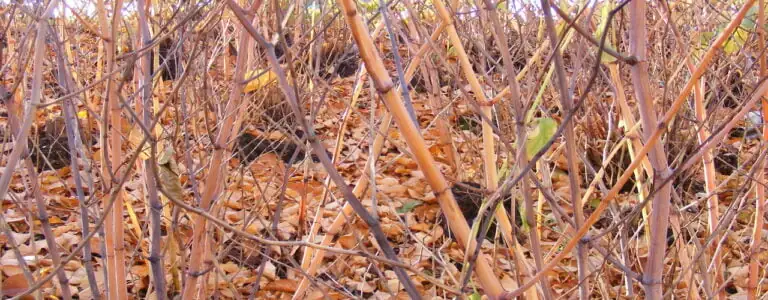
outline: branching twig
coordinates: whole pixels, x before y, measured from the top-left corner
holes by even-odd
[[[318,156],[321,162],[325,167],[331,178],[342,191],[345,199],[351,204],[355,211],[369,226],[377,242],[387,257],[394,261],[398,261],[397,256],[382,230],[378,220],[371,215],[353,193],[339,173],[335,169],[325,149],[315,135],[314,131],[308,123],[305,118],[301,117],[298,121],[307,134],[308,140],[312,146],[313,153]],[[280,65],[274,52],[274,47],[265,40],[247,21],[242,9],[233,0],[227,0],[227,4],[235,14],[247,33],[251,35],[263,48],[267,49],[268,59],[273,70],[277,75],[280,88],[283,93],[289,102],[294,115],[299,116],[303,116],[295,95],[286,78],[285,73]],[[410,297],[417,299],[421,298],[410,278],[403,268],[395,267],[395,272],[400,280],[403,284]],[[366,52],[361,48],[361,53]]]

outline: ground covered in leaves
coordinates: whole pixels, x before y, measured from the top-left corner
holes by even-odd
[[[451,297],[460,283],[464,250],[449,237],[439,220],[439,208],[434,195],[414,161],[408,156],[407,147],[396,129],[391,130],[381,157],[376,165],[375,198],[369,192],[362,202],[371,210],[374,204],[383,229],[404,263],[414,267],[410,272],[421,293],[437,297]],[[276,153],[265,153],[246,164],[234,154],[228,162],[230,174],[214,215],[249,233],[286,240],[298,240],[306,238],[311,220],[321,208],[321,234],[344,204],[337,191],[323,199],[325,170],[312,160],[288,166]],[[212,294],[231,299],[252,293],[257,280],[259,285],[258,296],[284,298],[292,295],[303,275],[297,268],[303,248],[266,247],[220,228],[210,230],[218,245],[213,266],[205,284]],[[328,253],[307,298],[320,298],[325,295],[335,298],[360,297],[390,298],[393,294],[406,297],[393,271],[362,256]],[[20,174],[12,179],[10,196],[2,202],[4,214],[20,253],[36,273],[46,274],[52,267],[30,194]],[[67,166],[56,170],[42,170],[40,181],[58,246],[66,255],[81,242],[80,218],[71,169]],[[146,230],[147,206],[142,200],[142,178],[135,174],[126,185],[126,245],[130,258],[129,287],[132,293],[140,295],[147,293],[150,273],[147,255]],[[369,144],[369,107],[358,107],[351,115],[347,141],[335,165],[351,184],[364,173]],[[328,149],[334,149],[336,123],[346,110],[354,78],[336,79],[334,90],[327,105],[321,109],[315,125]],[[482,182],[482,165],[478,147],[479,131],[454,121],[455,144],[462,160],[461,181]],[[738,292],[747,275],[740,252],[749,233],[750,212],[742,211],[723,245],[730,273],[734,276],[732,291]],[[506,288],[515,289],[514,254],[504,247],[500,236],[483,243],[483,250],[494,258],[493,264]],[[352,219],[335,241],[335,245],[341,248],[377,253],[364,222]],[[4,249],[0,264],[4,278],[4,290],[18,289],[27,285],[7,237],[2,235],[0,244]],[[452,172],[436,142],[437,133],[431,125],[434,115],[425,104],[425,97],[415,94],[414,103],[432,153],[448,175]],[[568,295],[577,284],[575,260],[569,259],[550,274],[552,288],[559,295]],[[544,210],[538,229],[541,233],[543,250],[552,255],[563,244],[563,236],[556,228],[550,213]],[[86,275],[81,259],[79,255],[64,266],[73,290],[83,299],[90,298]],[[560,200],[568,196],[567,169],[554,150],[547,159],[553,169],[552,188]],[[165,219],[165,229],[171,228],[181,245],[190,246],[192,223],[183,211],[173,211],[182,215],[171,224],[172,219]],[[612,297],[620,294],[621,274],[619,270],[608,268],[598,277],[604,292]],[[648,249],[644,245],[643,230],[635,223],[629,232],[639,232],[633,251],[638,259],[643,260]],[[186,202],[193,202],[187,167],[180,163],[179,172]],[[97,273],[102,271],[101,237],[90,239]],[[193,150],[195,165],[205,164],[205,144]],[[738,189],[738,179],[732,178],[722,195],[727,206],[730,191]],[[622,211],[638,200],[631,195],[623,195],[619,202]],[[703,230],[701,221],[692,221],[686,228],[692,232]],[[590,262],[596,268],[605,263],[599,255],[590,255]],[[464,104],[453,103],[456,111],[472,111]],[[86,191],[87,195],[93,195],[91,207],[95,208],[99,194]],[[596,227],[603,228],[613,223],[609,216]],[[94,145],[91,159],[98,159],[99,145]],[[300,211],[302,198],[308,203],[305,213]],[[54,293],[54,283],[43,288],[48,293]],[[96,179],[82,169],[81,175],[92,180]],[[205,182],[205,175],[198,172],[198,182]],[[278,223],[273,223],[273,215],[279,211]],[[43,113],[55,116],[56,110]],[[95,278],[102,284],[103,276]],[[268,261],[263,256],[268,250]]]
[[[206,265],[203,284],[209,296],[230,299],[248,297],[290,299],[303,278],[302,257],[305,246],[278,247],[261,244],[231,231],[233,227],[253,235],[281,241],[307,241],[315,219],[319,221],[319,236],[309,242],[318,244],[345,202],[338,188],[327,183],[327,172],[300,142],[303,135],[293,130],[294,142],[284,130],[265,129],[257,119],[266,112],[258,111],[242,120],[243,131],[253,136],[235,135],[227,151],[225,180],[211,214],[231,227],[209,225],[206,234],[212,238],[211,259]],[[441,298],[475,294],[481,288],[473,276],[465,283],[467,257],[463,248],[450,237],[434,195],[396,127],[390,130],[383,150],[373,169],[366,165],[372,140],[371,133],[386,112],[368,84],[364,84],[358,104],[350,107],[356,76],[330,77],[316,94],[307,93],[303,108],[313,116],[312,125],[329,153],[335,153],[341,120],[349,118],[343,144],[334,164],[351,188],[361,176],[372,176],[373,184],[360,200],[379,218],[383,230],[422,295]],[[81,299],[92,298],[82,254],[74,250],[83,243],[90,243],[98,286],[105,286],[103,235],[83,241],[81,204],[88,208],[90,230],[98,230],[104,198],[100,163],[105,152],[99,140],[100,126],[98,119],[102,99],[95,92],[88,95],[88,105],[78,105],[77,116],[82,129],[85,152],[79,157],[81,170],[71,170],[60,106],[50,104],[37,113],[30,149],[31,170],[20,167],[11,181],[9,193],[0,203],[10,235],[0,234],[0,287],[4,296],[12,296],[29,287],[18,259],[22,258],[37,279],[52,273],[53,267],[27,172],[39,172],[39,185],[57,245],[63,256],[75,254],[64,266],[71,290]],[[214,82],[208,90],[186,89],[190,110],[184,113],[179,105],[167,106],[157,128],[160,180],[165,192],[195,207],[203,186],[218,183],[207,181],[210,157],[220,118],[218,105],[226,101],[231,75],[212,65],[208,79],[198,75],[190,80],[199,87]],[[411,95],[422,134],[439,166],[450,182],[470,189],[454,191],[470,222],[485,192],[478,106],[468,100],[469,89],[456,81],[441,88],[443,107],[431,107],[428,94],[417,88]],[[610,162],[601,161],[605,152],[624,135],[606,121],[619,115],[613,108],[614,97],[603,80],[599,89],[587,98],[586,108],[574,118],[582,156],[575,170],[568,170],[562,138],[557,140],[533,171],[551,192],[562,213],[571,216],[568,172],[578,172],[582,190],[588,187],[596,171],[605,163],[608,174],[584,208],[588,216],[597,206],[604,193],[632,160],[626,151]],[[746,120],[715,153],[721,213],[734,215],[718,246],[728,280],[724,288],[728,295],[739,297],[745,293],[754,208],[744,204],[750,169],[759,151],[759,143],[750,132],[755,128]],[[331,245],[355,253],[327,252],[307,294],[306,299],[408,298],[390,265],[368,257],[382,256],[365,223],[352,217]],[[569,239],[539,189],[532,185],[538,225],[534,228],[520,220],[521,211],[515,211],[519,247],[508,247],[494,228],[481,246],[505,289],[513,290],[530,276],[517,271],[534,267],[527,231],[538,230],[545,262],[559,252]],[[145,177],[134,171],[124,185],[125,233],[129,293],[136,297],[152,297],[149,256],[149,208],[146,202]],[[611,231],[593,243],[640,273],[649,253],[647,230],[641,218],[623,219],[640,201],[632,181],[594,227],[592,233]],[[675,180],[676,212],[683,226],[680,232],[669,230],[668,272],[674,272],[683,249],[692,254],[700,250],[694,241],[707,232],[702,171],[700,165]],[[193,214],[164,199],[162,252],[170,294],[177,295],[181,288],[192,242]],[[613,299],[625,296],[624,273],[597,250],[591,249],[587,257],[595,297]],[[570,297],[578,287],[576,259],[569,256],[547,275],[555,297]],[[673,165],[688,156],[696,143],[694,127],[678,125],[682,129],[671,132],[667,139]],[[143,137],[137,125],[127,121],[122,129],[126,153],[140,152],[139,163],[151,157],[149,149],[135,149]],[[459,161],[452,168],[438,138],[442,135],[435,126],[436,118],[446,118]],[[536,109],[535,117],[546,117],[557,125],[564,118],[555,96],[548,93]],[[91,65],[96,37],[82,34],[75,48],[78,64]],[[174,81],[158,81],[153,91],[158,106],[176,102]],[[246,94],[247,111],[268,98],[284,101],[274,85]],[[507,177],[514,167],[513,150],[499,143],[496,168]],[[3,130],[2,152],[8,153],[20,143],[12,139],[7,106],[0,120]],[[724,121],[737,108],[720,105],[706,126]],[[79,202],[75,190],[75,173],[84,181],[86,203]],[[486,76],[490,95],[503,85],[499,74]],[[60,294],[60,284],[54,279],[40,289],[46,295]],[[529,95],[538,84],[529,78],[521,84]],[[688,286],[680,282],[672,292],[685,298]],[[45,90],[45,103],[61,96],[52,88]],[[507,198],[521,206],[522,198],[515,189]],[[768,264],[768,251],[757,252],[762,265]],[[88,69],[81,67],[79,77],[94,78]],[[267,146],[244,146],[254,141],[267,142]],[[46,83],[55,84],[54,74],[47,73]],[[633,293],[641,293],[640,283],[632,284]],[[528,135],[535,136],[536,128],[531,124]],[[455,58],[449,57],[449,65],[456,68]]]

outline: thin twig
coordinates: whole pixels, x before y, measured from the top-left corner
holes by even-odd
[[[381,228],[379,221],[371,215],[353,193],[342,177],[334,167],[326,151],[305,118],[298,118],[301,126],[307,134],[307,138],[312,147],[313,152],[320,160],[327,170],[330,177],[342,191],[345,199],[351,204],[355,211],[370,228],[377,242],[389,260],[398,261],[397,256]],[[267,49],[268,56],[267,57],[273,70],[277,75],[280,89],[288,100],[294,115],[298,116],[302,116],[301,110],[293,90],[290,86],[286,78],[285,73],[280,65],[274,52],[274,47],[264,39],[252,25],[247,20],[241,7],[231,0],[227,0],[227,4],[235,14],[247,33],[257,41],[261,47]],[[416,299],[420,299],[421,297],[412,281],[403,268],[399,267],[395,267],[395,272],[398,278],[403,284],[410,297]]]

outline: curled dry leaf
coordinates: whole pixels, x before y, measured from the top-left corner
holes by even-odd
[[[172,147],[164,147],[164,150],[158,159],[158,166],[159,164],[158,173],[159,181],[164,192],[169,196],[179,200],[184,199],[184,194],[179,175],[179,168],[173,156],[174,151]]]
[[[401,223],[388,222],[382,221],[383,224],[381,224],[382,231],[386,234],[389,239],[396,240],[400,239],[403,235],[404,234],[404,230]]]
[[[337,241],[342,248],[347,249],[351,249],[355,247],[357,243],[357,241],[353,235],[352,234],[349,234],[339,237],[338,241]]]
[[[7,277],[14,276],[14,275],[23,274],[23,269],[17,265],[3,265],[1,266],[0,267],[0,272]]]
[[[226,273],[231,274],[229,273],[234,273],[240,270],[240,267],[232,262],[229,262],[222,264],[218,267],[222,268],[220,269]]]
[[[24,291],[29,288],[29,285],[23,274],[17,274],[4,279],[2,285],[2,296],[7,297],[12,297],[16,296]],[[30,295],[29,299],[33,299]]]
[[[274,291],[279,292],[290,293],[295,292],[298,284],[295,280],[287,279],[278,279],[267,284],[264,288],[265,291]]]

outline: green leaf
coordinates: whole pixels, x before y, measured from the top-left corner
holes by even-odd
[[[314,20],[317,16],[319,16],[321,12],[320,9],[319,5],[317,2],[313,2],[308,6],[307,7],[307,11],[312,19]]]
[[[749,37],[750,32],[756,32],[758,8],[757,6],[753,6],[747,13],[747,14],[740,24],[735,30],[728,40],[724,43],[723,48],[724,53],[728,55],[735,53],[741,50],[744,46]],[[726,26],[724,24],[717,27],[715,32],[710,34],[702,33],[701,38],[701,43],[703,48],[707,48],[708,45],[713,36],[721,34]],[[768,30],[768,24],[764,24],[764,29]]]
[[[529,133],[527,142],[526,147],[526,154],[528,159],[532,159],[534,155],[540,151],[547,143],[551,139],[555,132],[557,128],[558,124],[554,119],[548,118],[541,118],[534,120],[536,126],[533,131]]]
[[[530,224],[527,223],[526,213],[525,206],[518,202],[516,206],[517,206],[519,213],[521,217],[521,232],[526,233],[530,232]]]
[[[730,39],[727,40],[723,46],[723,50],[726,54],[730,55],[734,53],[739,51],[744,45],[748,39],[749,33],[741,27],[738,27],[734,32]]]
[[[482,298],[482,297],[479,293],[475,291],[475,292],[468,297],[471,300],[481,300]]]
[[[599,198],[594,198],[589,201],[590,208],[591,206],[594,209],[596,209],[599,205],[601,203],[601,199]]]
[[[503,160],[502,164],[497,173],[498,173],[498,178],[505,178],[511,173],[511,169],[509,165],[509,158],[507,158]]]
[[[363,0],[359,1],[360,5],[364,8],[369,12],[374,12],[378,10],[379,8],[379,1],[377,0]]]
[[[595,33],[595,38],[600,41],[604,32],[608,25],[608,17],[612,8],[611,4],[604,4],[601,8],[600,24],[598,25],[598,29]],[[604,52],[601,55],[601,63],[606,64],[613,63],[618,59]],[[609,34],[606,38],[605,43],[605,48],[614,49],[612,41],[612,36],[609,31]]]
[[[417,200],[413,200],[402,204],[404,205],[396,210],[399,213],[407,213],[412,211],[415,207],[419,206],[424,202]]]
[[[458,56],[458,51],[453,45],[449,45],[447,51],[447,55],[450,59],[451,58]]]
[[[246,72],[244,79],[249,79],[255,76],[255,78],[247,83],[244,88],[244,92],[247,93],[258,91],[269,85],[273,84],[277,82],[277,75],[270,70],[252,70]]]

